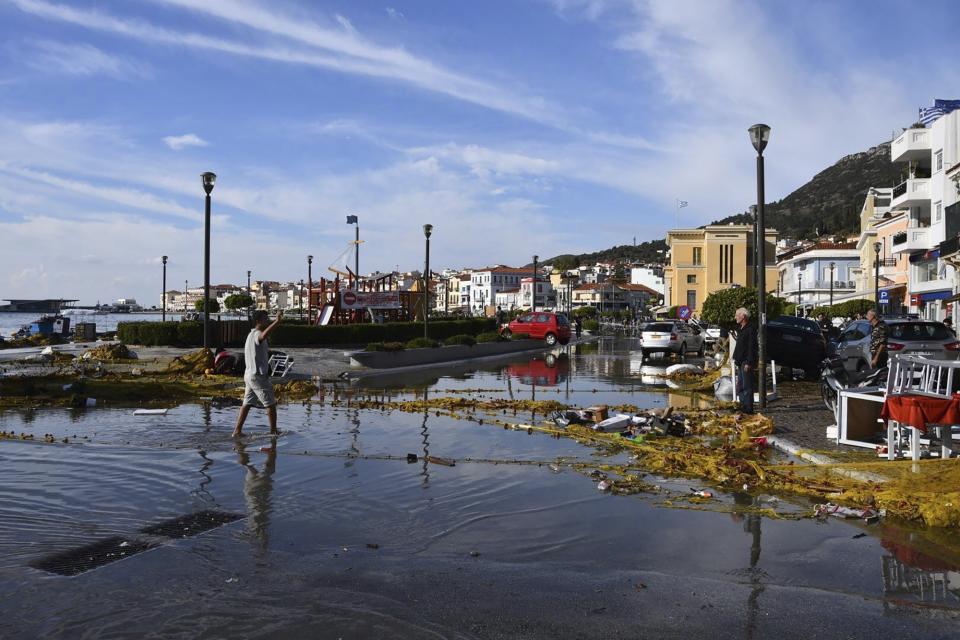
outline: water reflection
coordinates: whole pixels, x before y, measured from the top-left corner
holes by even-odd
[[[207,487],[214,480],[208,472],[209,468],[213,465],[213,460],[209,458],[206,451],[200,450],[198,452],[203,462],[198,472],[201,477],[201,480],[197,488],[190,493],[201,501],[216,506],[217,502]]]
[[[277,449],[277,439],[272,437],[270,446],[262,446],[259,450],[267,455],[259,471],[252,463],[248,450],[249,445],[244,443],[238,443],[236,447],[239,462],[246,470],[243,492],[248,512],[248,530],[257,540],[261,549],[266,550],[269,542],[269,527],[272,508],[273,475],[276,471]]]
[[[570,360],[568,355],[564,353],[557,355],[549,353],[542,357],[534,358],[526,362],[508,365],[505,370],[507,375],[518,380],[524,384],[546,386],[556,386],[560,383],[568,380],[570,368]]]
[[[916,541],[885,536],[881,541],[882,547],[891,553],[881,557],[881,572],[886,609],[895,609],[904,604],[915,603],[954,607],[960,606],[960,567],[949,561],[918,550],[915,546]]]
[[[423,478],[422,485],[425,489],[429,484],[430,475],[429,470],[429,431],[427,427],[429,413],[429,409],[426,405],[428,398],[428,389],[423,389],[423,398],[425,406],[421,428],[422,448],[422,467],[421,474]]]

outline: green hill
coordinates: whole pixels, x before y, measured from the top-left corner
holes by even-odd
[[[549,264],[561,268],[571,268],[582,265],[590,265],[600,262],[624,262],[663,263],[667,246],[664,238],[641,243],[637,245],[622,245],[591,253],[573,254],[563,254],[542,260],[542,264]]]

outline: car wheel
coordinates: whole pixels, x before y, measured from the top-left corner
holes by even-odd
[[[548,346],[552,346],[556,345],[557,341],[557,336],[553,333],[546,333],[545,340]]]

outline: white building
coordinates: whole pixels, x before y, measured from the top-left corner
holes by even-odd
[[[799,246],[780,255],[778,262],[779,279],[778,284],[779,295],[787,300],[808,311],[816,307],[830,305],[832,295],[834,304],[856,291],[857,284],[856,273],[860,267],[860,253],[855,244],[819,242],[805,246]]]
[[[501,265],[473,270],[469,289],[471,314],[480,315],[486,306],[494,306],[497,292],[520,288],[520,281],[525,276],[532,277],[532,269],[524,269],[508,267]]]
[[[903,163],[905,179],[892,190],[891,210],[903,209],[908,212],[907,229],[893,236],[892,247],[894,255],[909,255],[908,290],[909,309],[927,319],[942,319],[946,314],[948,304],[943,301],[953,296],[955,268],[940,256],[940,243],[953,238],[960,233],[960,213],[957,209],[957,185],[945,175],[960,161],[960,111],[954,111],[938,118],[926,128],[908,128],[890,144],[892,162]]]
[[[632,267],[630,271],[630,283],[635,284],[642,285],[657,292],[662,296],[665,292],[665,288],[662,267],[656,266],[643,266],[639,267]]]
[[[495,295],[496,306],[507,312],[511,311],[520,307],[520,288],[497,292]]]
[[[536,292],[535,296],[536,308],[540,310],[551,308],[555,306],[556,299],[552,283],[549,279],[538,277],[536,284]],[[532,277],[528,277],[521,280],[518,306],[524,309],[530,309],[534,298],[533,287],[534,285]]]

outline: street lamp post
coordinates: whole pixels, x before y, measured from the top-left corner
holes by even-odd
[[[185,315],[188,311],[188,307],[187,305],[188,299],[188,280],[185,280],[184,291],[184,311]]]
[[[760,242],[758,242],[759,234],[757,207],[756,205],[751,205],[750,210],[753,223],[753,232],[754,236],[753,251],[753,282],[754,286],[758,286],[759,278],[759,270],[758,255]]]
[[[424,316],[424,337],[428,339],[429,297],[430,265],[429,257],[430,255],[430,239],[432,232],[433,224],[424,224],[423,229],[425,240],[425,257],[424,280],[424,306],[423,310]]]
[[[797,309],[801,318],[803,316],[802,299],[802,286],[803,274],[801,271],[798,275],[798,282],[797,305]]]
[[[835,262],[831,262],[829,266],[830,266],[830,304],[831,308],[833,306],[834,286],[834,280]]]
[[[207,351],[209,344],[209,316],[210,272],[210,229],[211,207],[211,193],[214,187],[216,179],[216,174],[209,172],[202,173],[202,183],[205,194],[205,218],[204,271],[204,296],[203,307],[204,311],[203,330],[203,348]]]
[[[307,315],[308,323],[312,322],[312,264],[313,258],[312,254],[307,256],[308,272],[308,311]]]
[[[761,409],[766,408],[766,337],[764,328],[766,324],[766,280],[764,200],[764,161],[763,152],[769,141],[771,128],[764,124],[756,124],[749,128],[749,132],[752,144],[757,152],[757,232],[755,239],[757,246],[756,253],[758,265],[758,279],[757,283],[758,307],[758,379],[759,405]]]
[[[166,321],[167,298],[166,271],[168,256],[164,255],[162,258],[162,269],[163,273],[162,280],[162,321]]]
[[[357,215],[353,214],[346,217],[347,224],[355,224],[355,254],[354,277],[356,281],[355,289],[359,291],[359,248],[360,244],[359,233],[359,224]]]
[[[880,315],[879,280],[879,257],[882,246],[882,242],[875,242],[874,246],[875,254],[875,302],[876,312],[878,316]]]
[[[304,282],[302,278],[299,282],[298,297],[298,311],[301,321],[303,317],[303,306],[302,301],[303,295],[303,288]]]
[[[538,256],[534,254],[533,259],[533,273],[532,292],[531,311],[534,312],[536,311],[536,298],[537,276]]]
[[[247,270],[247,295],[252,301],[251,278],[251,270]],[[248,311],[247,314],[249,322],[251,316],[251,307],[256,305],[253,304],[247,307]]]

